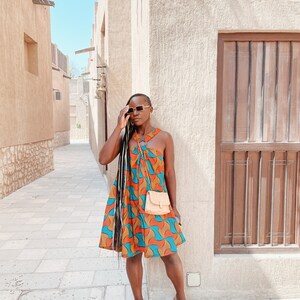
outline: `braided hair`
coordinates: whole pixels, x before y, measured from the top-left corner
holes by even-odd
[[[115,250],[119,252],[121,251],[122,243],[122,206],[126,185],[125,170],[127,170],[129,175],[131,174],[130,161],[130,155],[129,142],[137,128],[129,120],[125,128],[125,133],[123,137],[121,147],[118,164],[118,170],[116,186],[117,187],[116,192],[116,199],[114,219],[114,232],[113,245]],[[147,95],[140,93],[138,93],[131,96],[126,104],[129,105],[130,101],[135,97],[139,96],[144,97],[147,103],[152,107],[151,99]]]

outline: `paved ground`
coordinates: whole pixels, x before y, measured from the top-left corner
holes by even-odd
[[[126,300],[133,299],[123,260],[119,264],[117,257],[110,251],[103,250],[98,248],[98,243],[107,195],[106,185],[99,171],[88,144],[74,144],[55,149],[55,171],[50,173],[17,191],[0,201],[0,300],[26,300],[37,299],[41,300],[68,299],[81,300],[85,299]],[[147,300],[146,286],[144,282],[144,293]]]

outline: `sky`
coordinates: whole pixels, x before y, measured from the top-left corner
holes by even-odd
[[[86,70],[88,59],[88,53],[84,53],[75,55],[75,51],[81,49],[90,47],[90,42],[92,30],[92,25],[94,21],[94,0],[55,0],[55,8],[51,7],[51,27],[52,43],[57,44],[57,47],[65,54],[69,56],[70,68],[73,74],[77,76]]]

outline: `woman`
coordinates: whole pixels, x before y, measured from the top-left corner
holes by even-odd
[[[120,112],[117,125],[112,134],[104,145],[99,154],[99,162],[103,165],[109,164],[119,154],[118,174],[110,192],[105,212],[99,247],[119,251],[126,259],[126,270],[135,300],[142,300],[142,253],[146,258],[153,257],[161,257],[165,265],[167,274],[175,287],[177,300],[185,300],[183,272],[182,264],[177,252],[177,246],[183,243],[185,239],[181,231],[180,215],[176,206],[176,181],[174,167],[174,147],[172,138],[170,134],[152,126],[150,119],[153,108],[149,97],[143,94],[134,94],[128,101],[126,106]],[[171,205],[171,211],[163,215],[146,214],[145,209],[146,192],[150,189],[162,192],[168,192]],[[124,136],[121,132],[125,128]]]

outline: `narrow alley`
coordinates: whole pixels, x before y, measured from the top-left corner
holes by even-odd
[[[133,299],[123,260],[118,263],[118,257],[112,252],[97,248],[107,196],[107,187],[88,144],[73,144],[54,149],[54,156],[55,170],[22,188],[1,200],[0,205],[0,300],[65,299],[103,299],[108,300],[119,299]],[[144,283],[144,293],[146,296],[146,287]]]

